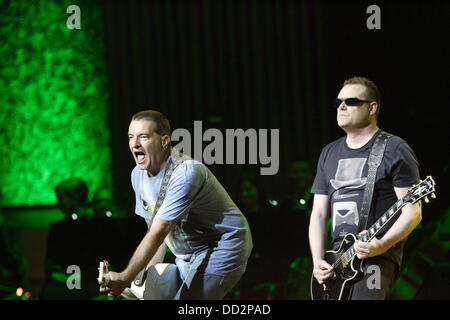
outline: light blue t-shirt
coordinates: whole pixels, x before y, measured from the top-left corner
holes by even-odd
[[[176,262],[183,276],[188,271],[190,263],[195,260],[197,255],[207,250],[207,264],[198,269],[205,272],[224,276],[236,270],[244,268],[249,257],[253,246],[251,234],[247,220],[209,169],[203,164],[195,160],[186,160],[177,167],[173,172],[167,187],[165,199],[153,220],[177,221],[176,225],[166,238],[165,243],[176,257]],[[149,177],[146,170],[141,170],[135,167],[132,172],[132,183],[136,196],[136,214],[146,219],[150,219],[157,200],[161,185],[167,166],[154,177]]]

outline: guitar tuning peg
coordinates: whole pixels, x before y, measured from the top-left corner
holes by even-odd
[[[433,192],[431,195],[431,198],[436,198],[436,196]]]
[[[428,197],[425,197],[424,199],[427,204],[429,201]]]

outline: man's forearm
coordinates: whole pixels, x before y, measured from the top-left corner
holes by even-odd
[[[413,205],[408,205],[404,207],[401,214],[397,220],[381,239],[382,243],[386,250],[390,248],[402,240],[406,238],[421,221],[421,210],[420,203],[417,203]]]
[[[327,229],[326,223],[317,217],[315,217],[312,215],[310,220],[309,233],[310,248],[311,250],[313,261],[316,261],[324,258],[324,253],[326,248],[327,232],[326,227]]]
[[[143,239],[137,248],[132,257],[127,267],[123,272],[124,276],[129,280],[132,281],[141,270],[145,268],[163,242],[164,238],[154,233],[148,232]]]
[[[148,266],[151,266],[164,262],[164,258],[166,253],[167,246],[163,243],[162,243],[154,255],[151,259],[148,264]]]

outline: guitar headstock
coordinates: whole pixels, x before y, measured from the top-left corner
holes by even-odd
[[[108,276],[109,270],[109,263],[105,260],[104,260],[100,262],[98,270],[99,271],[99,275],[97,279],[101,287],[105,287],[108,285],[109,279],[109,274]]]
[[[429,203],[428,195],[431,195],[431,198],[436,198],[435,193],[435,183],[432,177],[431,176],[427,176],[426,180],[422,180],[416,185],[415,185],[408,190],[407,194],[403,197],[404,201],[412,204],[424,198],[425,202]]]

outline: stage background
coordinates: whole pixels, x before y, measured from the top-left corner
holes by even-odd
[[[127,132],[130,116],[149,107],[167,114],[174,129],[185,128],[192,132],[194,121],[202,120],[203,132],[208,128],[227,129],[280,129],[280,168],[275,176],[259,176],[260,165],[213,165],[209,167],[235,199],[239,193],[242,177],[250,177],[259,188],[262,201],[281,200],[289,191],[286,179],[290,165],[299,160],[308,162],[313,168],[324,145],[343,135],[335,120],[336,111],[332,105],[344,79],[357,75],[367,76],[378,85],[383,96],[379,123],[380,127],[405,139],[416,153],[420,162],[422,178],[431,173],[438,184],[438,199],[424,208],[422,227],[433,235],[438,223],[445,223],[448,210],[449,135],[447,127],[449,76],[449,1],[405,1],[377,2],[381,9],[381,30],[369,30],[366,25],[368,1],[107,1],[5,1],[0,1],[0,117],[1,125],[0,158],[2,202],[5,225],[16,230],[49,230],[51,223],[63,218],[55,206],[56,199],[53,188],[59,181],[74,176],[84,179],[89,186],[89,199],[98,187],[103,186],[112,190],[119,217],[133,217],[134,195],[129,181],[133,163],[128,147]],[[34,236],[21,236],[27,257],[42,266],[47,239],[45,232]],[[73,3],[81,8],[81,30],[68,30],[66,8]],[[291,244],[281,238],[282,252],[289,252]],[[298,243],[307,243],[307,234],[298,234]],[[28,275],[42,280],[42,268],[37,275]],[[274,229],[288,228],[288,221]],[[130,254],[124,253],[118,259],[126,260]],[[269,226],[274,220],[260,222]]]

